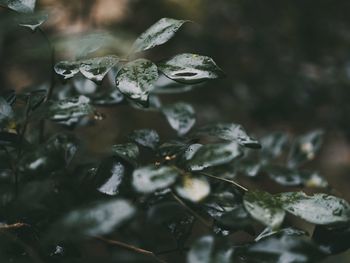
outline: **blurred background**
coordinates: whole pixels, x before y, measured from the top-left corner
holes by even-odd
[[[185,51],[211,56],[227,75],[225,79],[206,83],[187,93],[160,96],[164,104],[179,100],[192,103],[197,113],[197,125],[220,121],[241,123],[250,132],[259,137],[275,131],[284,131],[296,136],[313,129],[321,128],[326,131],[325,142],[320,156],[310,165],[326,177],[338,195],[350,201],[350,90],[350,2],[346,0],[333,1],[329,0],[311,1],[299,0],[273,1],[250,0],[39,0],[37,10],[44,10],[49,13],[49,19],[43,26],[57,50],[56,61],[76,58],[83,47],[76,41],[88,35],[103,46],[99,52],[105,54],[125,55],[136,37],[162,17],[191,20],[195,23],[185,25],[173,40],[156,49],[146,52],[145,56],[157,61]],[[34,34],[27,30],[7,23],[8,11],[0,10],[0,88],[22,89],[29,86],[40,86],[50,80],[50,53],[42,33]],[[125,140],[125,135],[134,129],[143,128],[155,128],[164,140],[175,136],[162,115],[152,112],[142,112],[127,106],[98,109],[106,115],[106,119],[93,126],[78,129],[80,135],[88,141],[87,147],[98,154],[114,143]],[[346,255],[341,255],[338,262],[346,262]]]

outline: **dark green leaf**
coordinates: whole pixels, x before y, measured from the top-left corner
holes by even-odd
[[[25,27],[30,29],[33,31],[34,31],[39,27],[48,19],[48,15],[43,13],[37,13],[33,14],[29,14],[21,16],[18,18],[18,22],[19,26]]]
[[[170,79],[163,74],[161,74],[158,79],[155,83],[154,86],[154,90],[153,88],[152,93],[161,94],[174,94],[188,92],[194,89],[195,85],[186,85],[182,83],[177,82]],[[196,85],[199,86],[201,85]]]
[[[185,134],[192,128],[195,123],[196,119],[195,118],[195,112],[193,108],[190,104],[180,102],[175,104],[163,107],[162,110],[163,113],[166,117],[171,127],[177,131],[178,135],[180,135],[180,136]]]
[[[133,143],[128,143],[124,144],[120,144],[114,145],[112,147],[112,153],[124,159],[134,165],[136,165],[136,162],[139,155],[139,149],[137,145]]]
[[[183,176],[181,182],[179,183],[175,186],[175,190],[179,196],[183,198],[192,202],[198,202],[202,200],[207,197],[210,193],[210,185],[208,181],[205,177],[202,177],[190,175],[185,175],[187,176]]]
[[[137,60],[130,62],[126,64],[121,68],[117,74],[116,79],[116,86],[125,96],[142,104],[147,103],[148,99],[149,92],[154,88],[153,84],[154,84],[158,77],[158,73],[157,66],[150,61],[145,59],[137,59]]]
[[[244,196],[244,200],[243,202],[246,209],[253,218],[263,224],[273,229],[278,228],[282,223],[284,219],[285,215],[285,211],[282,209],[281,204],[278,199],[266,192],[255,191],[251,192],[249,190]]]
[[[158,65],[160,70],[168,77],[173,80],[185,83],[196,83],[204,81],[210,79],[215,79],[223,76],[224,74],[222,71],[211,58],[204,56],[193,54],[186,53],[184,54],[177,55],[170,59],[165,62]]]
[[[292,214],[301,218],[309,222],[320,225],[332,225],[348,223],[350,222],[350,206],[345,200],[332,196],[325,194],[316,194],[309,196],[302,192],[288,192],[286,193],[281,193],[277,196],[279,199],[284,209]]]
[[[213,166],[224,164],[229,162],[242,155],[241,150],[239,146],[235,141],[231,143],[226,143],[210,144],[199,147],[193,155],[193,157],[189,160],[187,164],[190,170],[194,171],[198,171]]]
[[[307,232],[306,232],[302,230],[290,227],[276,230],[272,230],[271,228],[267,227],[255,238],[256,243],[257,242],[262,239],[276,235],[285,235],[302,236],[307,235]]]
[[[134,141],[140,145],[154,149],[158,146],[159,141],[159,137],[158,133],[154,130],[150,129],[139,129],[141,130],[136,130],[129,135],[129,138]]]
[[[36,0],[1,0],[0,3],[0,5],[4,5],[13,10],[20,13],[32,13],[34,10],[36,2]]]
[[[178,170],[172,167],[166,166],[157,167],[153,165],[142,167],[134,170],[132,177],[132,182],[133,186],[137,192],[144,193],[151,193],[168,187],[172,185],[180,174]]]
[[[95,94],[92,97],[91,95],[92,104],[102,106],[107,106],[111,105],[120,104],[124,99],[124,97],[120,91],[114,88],[113,88],[104,92]]]
[[[314,159],[316,154],[317,154],[321,147],[323,140],[323,136],[324,132],[320,130],[316,130],[308,133],[296,139],[293,144],[291,150],[289,154],[288,166],[291,167],[297,167],[304,163],[305,162]]]
[[[108,72],[114,66],[119,62],[119,58],[115,56],[103,56],[105,57],[100,57],[84,60],[80,62],[80,65],[79,69],[82,74],[87,78],[97,83],[100,83]]]
[[[201,128],[196,132],[196,134],[214,137],[229,141],[236,141],[241,145],[251,148],[259,148],[261,147],[260,143],[256,140],[249,136],[242,126],[237,124],[231,123],[220,123],[218,124],[208,125]]]
[[[4,128],[1,126],[6,125],[6,124],[14,115],[14,113],[11,106],[8,103],[3,97],[0,97],[0,128]]]
[[[74,77],[79,71],[79,64],[78,62],[62,61],[58,63],[54,66],[54,68],[55,72],[60,75],[63,76],[64,79],[68,79]]]
[[[172,38],[182,25],[187,21],[183,20],[179,20],[168,18],[162,18],[149,28],[137,38],[133,45],[132,50],[134,52],[138,52],[147,50],[159,45],[163,44]]]

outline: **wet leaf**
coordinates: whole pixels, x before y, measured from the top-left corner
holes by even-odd
[[[158,133],[154,130],[150,129],[139,129],[141,130],[136,130],[129,135],[129,138],[134,141],[140,145],[153,149],[155,149],[158,145],[159,141],[159,137]]]
[[[79,71],[79,64],[78,62],[62,61],[58,63],[54,66],[54,68],[55,72],[59,75],[63,76],[64,79],[68,79],[74,77]]]
[[[135,208],[129,203],[131,202],[121,199],[113,199],[115,200],[104,201],[91,205],[87,207],[72,211],[62,218],[56,226],[60,230],[55,232],[61,236],[65,237],[78,238],[84,235],[93,236],[107,234],[114,230],[124,222],[132,217],[135,212]]]
[[[124,101],[124,97],[120,91],[114,88],[113,88],[104,92],[93,94],[95,95],[91,96],[92,104],[102,106],[107,106],[119,104]]]
[[[159,45],[163,44],[172,38],[182,25],[187,21],[183,20],[179,20],[168,18],[162,18],[149,28],[137,38],[133,45],[132,50],[134,52],[138,52],[147,50]]]
[[[208,144],[201,147],[197,150],[193,156],[188,162],[187,164],[190,170],[194,171],[198,171],[213,166],[224,164],[229,162],[242,155],[241,150],[239,146],[236,142],[231,142],[233,143],[228,143]]]
[[[157,66],[150,61],[145,59],[137,59],[137,60],[130,62],[126,64],[121,68],[117,74],[116,79],[116,85],[120,92],[130,99],[139,102],[143,104],[147,103],[148,99],[149,92],[154,88],[153,84],[154,84],[158,77],[158,73]]]
[[[185,85],[184,83],[180,83],[170,79],[163,74],[161,74],[156,82],[155,81],[154,88],[151,93],[162,94],[174,94],[188,92],[192,90],[197,86],[193,85],[188,85],[190,84]],[[196,85],[199,86],[201,85]]]
[[[194,242],[187,256],[187,263],[228,263],[232,262],[232,256],[234,251],[233,246],[228,245],[221,240],[215,240],[213,236],[203,236]]]
[[[229,141],[235,141],[239,143],[240,145],[251,148],[260,148],[261,146],[259,142],[248,135],[247,133],[241,125],[232,123],[220,123],[218,124],[208,125],[201,128],[196,132],[197,135],[201,135],[213,137]]]
[[[271,134],[262,138],[261,141],[262,149],[262,153],[264,157],[269,159],[271,158],[275,158],[281,155],[288,142],[288,137],[285,133],[279,132],[275,132]]]
[[[32,13],[34,10],[36,2],[36,0],[1,0],[0,3],[0,5],[4,5],[13,10],[20,13]]]
[[[208,181],[205,177],[194,176],[186,175],[188,176],[183,176],[183,177],[180,183],[175,186],[175,190],[178,195],[183,198],[192,202],[199,202],[205,198],[210,194],[210,185]]]
[[[313,160],[320,149],[323,141],[323,136],[324,132],[320,130],[316,130],[308,133],[296,139],[293,143],[290,153],[289,152],[288,166],[293,168],[299,166],[307,161]]]
[[[119,58],[115,56],[103,56],[105,57],[100,57],[84,60],[80,62],[80,66],[79,69],[82,74],[87,78],[97,83],[100,83],[108,72],[114,66],[119,62]]]
[[[178,170],[172,167],[168,166],[164,166],[158,167],[151,165],[143,167],[134,170],[132,177],[132,182],[133,186],[137,192],[143,193],[148,194],[146,193],[151,193],[168,187],[172,185],[180,174]]]
[[[177,131],[178,135],[180,135],[180,136],[185,134],[192,128],[195,123],[196,119],[195,118],[195,112],[193,108],[190,104],[179,102],[178,103],[171,105],[163,107],[162,110],[163,113],[166,117],[171,127]]]
[[[119,161],[113,158],[108,158],[101,162],[96,172],[97,188],[98,191],[107,195],[114,196],[119,193],[119,189],[125,176],[125,168],[123,164]]]
[[[4,128],[1,126],[6,125],[6,124],[14,115],[14,113],[11,106],[8,103],[3,97],[0,97],[0,128]]]
[[[138,156],[139,156],[139,149],[137,145],[133,143],[128,143],[124,144],[117,144],[112,146],[112,153],[120,157],[125,160],[134,165],[136,165]]]
[[[24,16],[20,16],[18,19],[18,22],[19,26],[23,27],[28,28],[33,31],[34,31],[39,27],[48,19],[48,15],[43,13],[36,13],[34,14],[28,14]]]
[[[348,223],[350,222],[350,206],[345,200],[332,196],[325,194],[316,194],[309,196],[302,192],[289,192],[285,193],[281,193],[277,196],[282,204],[283,208],[287,211],[294,215],[299,217],[311,223],[319,225],[332,225]]]
[[[253,218],[266,226],[271,227],[269,228],[275,229],[279,227],[282,223],[284,219],[285,215],[285,211],[282,209],[281,204],[278,199],[266,192],[254,191],[252,192],[247,192],[244,196],[243,204],[246,209]]]
[[[272,230],[271,228],[267,227],[255,238],[256,243],[257,242],[262,239],[276,235],[287,235],[300,236],[304,236],[308,234],[308,233],[302,230],[290,227],[280,229],[276,230]]]
[[[210,79],[214,79],[222,77],[224,74],[223,72],[210,57],[202,56],[201,55],[185,53],[183,54],[177,55],[170,59],[165,62],[158,65],[159,69],[168,77],[173,80],[189,84],[201,82]]]
[[[277,183],[286,186],[297,186],[302,185],[303,181],[303,180],[299,171],[294,169],[290,169],[286,167],[280,166],[270,166],[266,168],[265,167],[267,174],[268,172],[269,177]]]

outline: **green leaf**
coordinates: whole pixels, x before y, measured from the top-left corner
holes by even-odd
[[[0,5],[4,5],[13,10],[20,13],[32,13],[34,10],[36,2],[36,0],[1,0],[0,3]]]
[[[37,13],[33,14],[28,14],[21,16],[18,18],[18,22],[19,26],[23,27],[28,28],[33,31],[34,31],[44,23],[48,18],[48,14],[42,13]]]
[[[92,104],[102,106],[107,106],[119,104],[123,102],[124,98],[124,97],[120,91],[114,88],[110,89],[109,89],[103,92],[94,94],[91,96]]]
[[[208,144],[201,147],[197,149],[193,156],[188,162],[187,164],[190,170],[195,171],[199,171],[209,167],[224,164],[229,162],[240,156],[241,156],[242,152],[239,146],[236,142],[231,142],[233,143],[228,143]]]
[[[159,137],[158,133],[154,130],[150,129],[139,129],[141,130],[136,130],[132,132],[129,136],[130,139],[134,141],[140,145],[153,149],[154,149],[158,146],[159,142]]]
[[[126,64],[121,68],[117,74],[116,79],[116,85],[119,90],[127,97],[143,104],[147,103],[149,93],[154,87],[153,85],[158,78],[158,73],[157,66],[149,60],[143,59],[137,59],[137,60],[130,62]]]
[[[251,148],[261,148],[261,146],[259,142],[255,139],[249,136],[242,126],[238,124],[230,123],[220,123],[218,124],[208,125],[201,128],[195,133],[198,135],[203,135],[217,138],[229,141],[235,141],[239,143],[240,145]]]
[[[100,57],[84,60],[80,62],[80,66],[79,69],[82,74],[87,78],[97,83],[100,83],[108,72],[119,62],[119,58],[115,56],[103,56],[105,57]]]
[[[178,170],[172,167],[166,166],[157,167],[153,165],[147,165],[149,166],[142,167],[134,170],[132,177],[132,184],[136,191],[145,194],[154,192],[168,187],[172,185],[180,174]]]
[[[10,119],[14,117],[14,113],[11,106],[10,105],[3,97],[0,97],[0,128],[4,128],[5,127],[1,127],[6,125]]]
[[[58,233],[65,237],[79,238],[79,236],[84,235],[93,236],[107,234],[114,230],[124,222],[132,217],[135,212],[135,208],[129,203],[131,202],[121,199],[115,199],[113,200],[105,201],[94,204],[87,207],[70,212],[62,219],[59,222],[56,226],[59,230]]]
[[[182,25],[187,21],[183,20],[179,20],[168,18],[162,18],[149,28],[137,38],[133,45],[132,50],[134,52],[138,52],[147,50],[159,45],[163,44],[172,38]]]
[[[285,193],[281,193],[277,196],[282,204],[283,208],[287,211],[294,215],[299,217],[311,223],[319,225],[334,225],[348,223],[350,222],[350,206],[345,200],[332,196],[325,194],[316,194],[309,196],[302,192],[289,192]]]
[[[288,166],[293,168],[296,167],[300,166],[302,164],[307,161],[314,160],[315,156],[319,151],[322,145],[324,132],[321,130],[317,130],[308,133],[296,139],[293,144],[290,153],[289,152]]]
[[[124,165],[119,161],[113,158],[108,158],[101,162],[101,163],[97,169],[96,173],[96,177],[97,183],[96,181],[98,191],[107,195],[114,196],[118,194],[120,190],[121,185],[126,173]]]
[[[308,233],[302,230],[290,227],[280,229],[276,230],[272,230],[271,228],[267,227],[255,238],[256,243],[257,242],[262,239],[276,235],[286,235],[299,236],[303,236],[308,235]]]
[[[223,72],[210,57],[202,56],[201,55],[185,53],[177,55],[163,63],[159,64],[158,66],[161,72],[171,79],[177,81],[190,84],[195,83],[201,82],[210,79],[214,79],[222,77],[224,74]]]
[[[68,79],[74,77],[79,71],[79,64],[78,62],[62,61],[58,63],[54,66],[54,68],[55,72],[60,75],[63,76],[64,79]]]
[[[166,117],[171,127],[176,130],[179,136],[181,136],[185,134],[192,128],[195,123],[196,119],[195,118],[195,112],[193,108],[190,104],[179,102],[178,103],[168,106],[163,107],[162,110],[163,113]]]
[[[233,262],[232,258],[234,250],[233,246],[229,246],[229,245],[220,240],[215,240],[213,236],[203,236],[194,242],[187,256],[187,262],[190,263],[229,263]]]
[[[281,155],[283,150],[284,150],[288,142],[288,137],[285,133],[279,132],[275,132],[271,134],[262,138],[261,141],[262,149],[262,153],[265,158],[272,159],[277,157]]]
[[[179,196],[192,202],[199,202],[205,198],[210,194],[210,185],[208,181],[205,177],[200,176],[185,175],[187,176],[183,176],[181,182],[175,186],[175,190],[176,192]]]
[[[137,164],[137,159],[139,155],[139,149],[137,145],[133,143],[128,143],[124,144],[117,144],[112,146],[112,153],[118,156],[132,164],[135,165]]]
[[[271,227],[269,228],[275,229],[279,227],[282,223],[284,219],[285,215],[285,211],[282,209],[281,204],[278,199],[266,192],[254,191],[252,192],[247,192],[244,196],[243,204],[246,209],[253,218],[266,226]]]

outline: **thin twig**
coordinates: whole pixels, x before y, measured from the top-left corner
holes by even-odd
[[[230,183],[234,185],[245,192],[249,191],[248,190],[248,189],[243,186],[232,180],[231,180],[224,178],[218,177],[207,173],[201,172],[201,174],[215,179]]]
[[[202,217],[192,209],[183,202],[177,195],[172,192],[172,195],[175,200],[182,206],[186,209],[202,223],[202,224],[211,229],[212,227],[210,223],[208,222]]]
[[[155,253],[151,251],[140,248],[117,240],[113,240],[105,238],[100,236],[96,236],[95,238],[106,243],[120,247],[124,248],[131,251],[151,257],[152,257],[156,260],[161,263],[165,263],[167,262],[157,257]]]
[[[20,223],[21,222],[12,224],[7,225],[9,224],[4,224],[0,225],[0,230],[11,229],[16,229],[24,227],[30,227],[30,225],[25,223]]]

